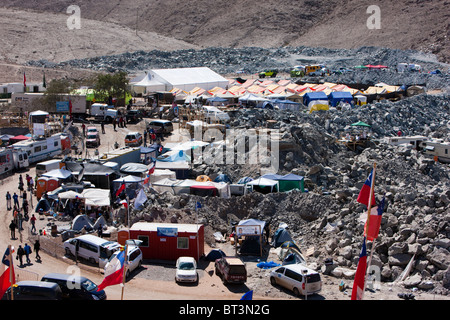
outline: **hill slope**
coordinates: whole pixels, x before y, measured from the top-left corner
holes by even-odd
[[[91,0],[85,0],[80,5],[82,19],[87,19],[107,22],[125,26],[131,30],[136,29],[140,32],[153,32],[171,38],[175,38],[203,47],[213,46],[236,47],[250,46],[273,47],[286,45],[295,46],[303,45],[342,48],[354,48],[364,46],[377,46],[404,49],[417,49],[437,54],[444,61],[449,61],[450,53],[449,40],[449,2],[444,0],[427,1],[413,0],[399,2],[383,0],[376,2],[365,0],[303,0],[292,2],[273,0],[260,1],[252,0],[217,0],[213,2],[205,0],[152,0],[148,1],[140,0],[127,1],[113,0],[106,2]],[[66,9],[74,1],[62,0],[44,0],[36,1],[14,0],[2,0],[4,7],[23,9],[32,9],[37,11],[58,13],[66,15]],[[366,23],[370,15],[366,13],[367,7],[374,4],[380,6],[381,29],[368,29]]]

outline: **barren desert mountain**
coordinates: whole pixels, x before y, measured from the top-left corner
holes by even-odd
[[[152,0],[148,1],[140,0],[127,1],[117,0],[105,1],[87,0],[77,3],[66,0],[3,0],[0,12],[9,12],[2,15],[2,30],[6,30],[1,40],[14,39],[19,35],[24,41],[38,42],[37,51],[50,45],[58,47],[49,56],[61,61],[58,51],[64,51],[68,48],[70,53],[91,56],[96,54],[117,53],[136,50],[188,48],[217,46],[226,47],[245,47],[314,46],[333,48],[357,48],[363,46],[387,47],[397,49],[414,49],[436,54],[442,62],[448,62],[450,55],[449,40],[450,2],[443,0],[424,1],[420,0],[398,1],[338,0],[308,0],[290,1],[268,0],[263,1],[249,0],[218,0],[214,1],[200,0]],[[65,22],[70,15],[66,12],[70,5],[79,5],[82,22],[81,28],[68,37]],[[15,15],[11,16],[10,11],[14,9]],[[16,55],[21,55],[18,46]]]

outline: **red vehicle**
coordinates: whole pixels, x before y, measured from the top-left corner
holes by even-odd
[[[215,260],[215,272],[222,280],[224,284],[230,283],[241,284],[245,283],[247,279],[247,273],[245,265],[239,258],[235,257],[223,257]]]

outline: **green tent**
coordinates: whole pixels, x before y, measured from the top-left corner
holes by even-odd
[[[279,188],[279,192],[284,192],[292,190],[297,189],[303,192],[304,192],[304,177],[300,176],[291,173],[283,176],[276,174],[267,174],[262,177],[264,178],[271,179],[277,181],[278,181]]]
[[[361,126],[366,127],[370,127],[372,126],[364,122],[360,121],[357,122],[350,125],[353,126]]]

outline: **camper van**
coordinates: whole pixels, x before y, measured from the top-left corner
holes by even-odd
[[[322,75],[325,73],[322,69],[326,68],[325,67],[324,65],[307,65],[309,66],[305,66],[305,74],[308,75]]]
[[[419,149],[420,147],[420,143],[429,140],[427,137],[423,136],[402,136],[398,137],[388,137],[386,140],[388,144],[395,145],[402,145],[406,144],[407,145],[411,145],[415,149]]]
[[[450,163],[450,143],[448,142],[444,142],[441,140],[433,140],[429,141],[424,141],[420,143],[420,148],[423,149],[424,153],[430,156],[434,157],[434,159],[439,161],[443,163]]]
[[[58,169],[62,169],[66,166],[65,165],[61,160],[62,159],[52,159],[54,160],[50,160],[38,163],[36,166],[36,175],[39,176],[52,170]]]
[[[2,148],[4,149],[0,149],[0,174],[6,173],[10,173],[21,168],[27,168],[29,165],[28,154],[24,151],[20,150],[8,149]]]
[[[14,150],[27,152],[29,162],[30,164],[38,162],[61,154],[67,151],[71,151],[67,147],[62,145],[62,141],[63,137],[61,134],[56,134],[47,138],[37,139],[31,139],[18,142],[13,145]]]

